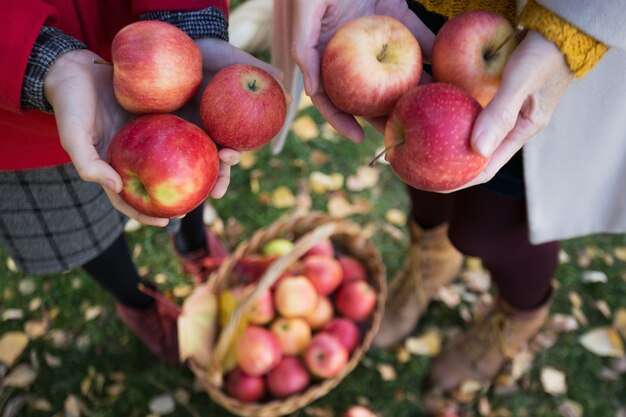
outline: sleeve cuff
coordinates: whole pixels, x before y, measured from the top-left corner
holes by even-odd
[[[185,32],[193,39],[206,38],[217,38],[228,41],[228,21],[226,16],[218,7],[210,7],[205,9],[196,11],[157,11],[144,13],[138,16],[142,20],[160,20],[172,24]]]
[[[24,80],[22,86],[21,101],[21,105],[24,110],[39,110],[51,113],[53,109],[46,99],[44,92],[44,82],[50,67],[60,55],[75,49],[85,49],[86,47],[82,42],[64,33],[57,28],[49,26],[43,26],[40,31],[29,57]]]
[[[589,36],[539,4],[534,0],[529,0],[518,17],[518,23],[525,28],[536,31],[555,44],[562,52],[569,67],[574,75],[580,78],[587,74],[602,58],[608,49],[606,45]]]

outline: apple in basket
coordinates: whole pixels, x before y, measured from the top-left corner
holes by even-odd
[[[253,376],[260,376],[272,369],[279,363],[282,358],[282,352],[279,340],[276,335],[267,329],[254,325],[249,325],[238,338],[235,344],[235,360],[237,365],[247,374]]]
[[[334,291],[342,282],[342,271],[341,266],[337,260],[332,256],[316,255],[311,255],[304,258],[302,262],[303,268],[303,273],[313,284],[320,295],[327,295]]]
[[[357,348],[361,340],[361,334],[359,328],[354,321],[346,318],[337,317],[324,327],[323,331],[335,336],[346,349],[351,353]]]
[[[291,318],[281,317],[275,320],[271,325],[271,330],[277,337],[284,355],[296,355],[301,353],[311,341],[312,335],[311,327],[304,319],[296,317]]]
[[[309,279],[304,276],[284,277],[278,284],[274,292],[274,304],[278,312],[285,317],[303,317],[313,312],[317,305],[319,296],[315,288]]]
[[[261,376],[253,376],[245,374],[240,368],[236,368],[228,373],[225,379],[225,390],[228,395],[243,402],[255,402],[260,400],[265,396],[266,390],[266,386],[264,378]]]
[[[306,349],[304,353],[304,360],[307,367],[312,374],[320,378],[331,378],[336,376],[346,367],[349,357],[348,351],[334,335],[322,332],[315,335]]]
[[[372,314],[375,308],[377,300],[377,293],[367,282],[359,280],[346,283],[341,286],[337,292],[335,300],[336,310],[345,317],[358,322],[369,318]]]
[[[276,398],[284,398],[296,394],[305,390],[310,384],[310,377],[307,369],[299,358],[291,356],[283,358],[281,362],[267,374],[267,384],[269,392]]]
[[[334,308],[332,303],[328,297],[324,296],[319,296],[316,308],[312,312],[303,318],[308,322],[312,329],[316,330],[322,328],[332,320],[334,316]]]

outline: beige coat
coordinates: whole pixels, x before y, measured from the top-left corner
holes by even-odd
[[[528,142],[524,149],[525,176],[531,239],[533,243],[565,239],[595,233],[626,233],[626,2],[622,0],[593,2],[585,0],[538,0],[543,5],[573,24],[611,47],[601,62],[584,78],[574,81],[559,104],[548,126]]]

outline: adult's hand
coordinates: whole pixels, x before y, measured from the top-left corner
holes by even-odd
[[[119,106],[115,98],[112,87],[112,66],[94,63],[101,60],[99,56],[87,50],[73,50],[62,55],[52,64],[44,83],[44,91],[47,99],[53,108],[62,146],[68,153],[78,173],[83,180],[100,184],[116,209],[128,216],[142,223],[157,226],[165,226],[169,220],[144,215],[127,204],[119,195],[122,189],[122,178],[106,161],[106,153],[113,136],[121,127],[132,119],[132,115]]]
[[[329,123],[341,133],[354,142],[362,142],[365,133],[354,116],[341,111],[333,104],[325,92],[321,83],[320,70],[321,57],[326,46],[334,34],[344,23],[359,17],[369,15],[387,15],[395,18],[405,24],[417,39],[424,55],[430,56],[434,35],[416,16],[408,7],[405,0],[294,0],[295,4],[293,53],[295,60],[303,74],[305,91],[311,98],[316,107]],[[375,119],[370,121],[379,130],[385,122],[381,119]]]
[[[498,92],[477,118],[473,129],[471,141],[474,150],[484,156],[490,156],[490,161],[482,172],[473,180],[460,188],[464,188],[489,181],[511,158],[526,143],[549,123],[552,115],[566,90],[574,78],[560,50],[551,42],[535,31],[529,31],[523,40],[510,57],[506,65]]]

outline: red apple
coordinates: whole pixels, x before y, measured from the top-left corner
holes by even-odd
[[[421,49],[417,41],[410,31],[399,21],[389,16],[376,15],[361,17],[348,22],[335,33],[324,50],[321,64],[322,80],[325,91],[337,108],[349,114],[366,117],[376,117],[388,114],[398,99],[409,89],[417,85],[421,75],[422,67]]]
[[[477,176],[487,164],[488,159],[475,152],[471,147],[470,139],[475,120],[482,108],[479,103],[460,87],[446,83],[431,83],[414,88],[399,100],[387,122],[384,135],[385,145],[388,149],[385,156],[395,173],[407,184],[415,188],[428,191],[441,191],[452,190],[465,184]]]
[[[261,325],[269,323],[275,317],[275,310],[273,302],[273,296],[270,290],[267,290],[262,292],[256,300],[252,304],[248,312],[247,317],[249,322],[255,324],[261,324]],[[246,294],[251,293],[255,288],[256,284],[251,284],[245,288]]]
[[[277,366],[268,373],[267,378],[268,389],[273,396],[277,398],[284,398],[303,391],[310,385],[310,376],[304,364],[297,357],[285,357]]]
[[[325,296],[320,296],[316,307],[311,313],[304,317],[306,321],[310,326],[314,330],[322,328],[332,320],[334,316],[334,309],[331,301]]]
[[[337,292],[335,300],[335,304],[337,311],[345,317],[358,322],[369,318],[374,310],[377,300],[377,294],[373,288],[365,281],[352,281],[341,286]]]
[[[483,107],[487,105],[499,88],[501,77],[508,58],[517,46],[514,27],[509,20],[497,13],[485,10],[477,10],[463,13],[452,18],[445,23],[437,34],[433,46],[431,59],[433,74],[435,81],[451,83],[466,89]]]
[[[179,108],[192,98],[201,85],[203,75],[201,51],[192,38],[176,26],[157,20],[145,20],[131,23],[120,30],[113,39],[111,47],[113,70],[113,86],[115,95],[120,105],[130,112],[137,113],[169,113]]]
[[[344,255],[338,258],[338,261],[341,267],[342,271],[343,283],[348,282],[356,280],[365,280],[367,277],[367,271],[364,265],[360,261],[353,257]]]
[[[318,255],[310,255],[302,260],[303,270],[303,275],[307,277],[313,284],[320,295],[327,295],[334,291],[342,282],[342,271],[341,266],[337,260],[333,257]]]
[[[311,340],[312,336],[311,326],[303,319],[295,317],[292,318],[282,317],[274,321],[271,326],[271,330],[277,337],[284,355],[296,355],[302,353]]]
[[[304,276],[297,276],[293,277],[286,277],[279,282],[274,293],[274,304],[278,312],[285,317],[304,317],[314,311],[317,305],[319,296],[315,288],[309,279]]]
[[[242,371],[251,376],[260,376],[266,373],[277,365],[282,358],[282,350],[278,339],[275,334],[264,328],[253,325],[249,325],[238,338],[235,344],[235,361]]]
[[[168,114],[142,115],[121,128],[113,138],[108,150],[108,163],[122,176],[123,188],[120,195],[130,206],[147,215],[164,218],[180,216],[189,212],[198,206],[207,198],[217,179],[219,168],[219,161],[216,144],[198,127],[176,116]]]
[[[334,257],[334,247],[331,240],[327,239],[319,242],[314,245],[307,251],[305,253],[301,258],[305,258],[311,255],[321,255],[329,257]]]
[[[225,147],[243,151],[259,148],[269,142],[282,128],[286,115],[286,100],[284,92],[278,83],[269,73],[255,66],[244,64],[235,64],[220,70],[209,82],[202,93],[200,105],[200,114],[203,125],[211,137],[219,144]]]
[[[330,378],[338,375],[344,369],[348,362],[349,354],[347,350],[335,336],[323,332],[315,335],[304,353],[304,360],[307,367],[312,374],[321,378]]]
[[[336,337],[348,351],[351,354],[359,344],[361,339],[361,334],[357,325],[351,320],[344,318],[335,318],[326,326],[325,326],[323,331]]]
[[[225,390],[228,395],[243,402],[256,402],[264,397],[266,390],[264,378],[260,376],[252,376],[245,374],[240,368],[236,368],[228,373],[225,379]]]
[[[372,411],[366,407],[356,405],[358,406],[352,406],[347,409],[342,416],[343,417],[377,417],[377,415]]]

